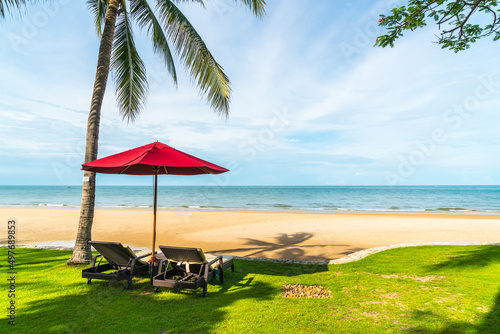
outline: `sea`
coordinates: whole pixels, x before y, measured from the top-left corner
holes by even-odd
[[[500,186],[158,186],[158,206],[159,210],[256,211],[273,211],[288,212],[307,211],[311,212],[404,213],[486,214],[500,214]],[[21,208],[80,208],[82,186],[0,186],[0,207]],[[96,188],[96,207],[106,209],[150,209],[153,205],[154,186],[98,186]]]

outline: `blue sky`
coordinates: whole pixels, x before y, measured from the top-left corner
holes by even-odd
[[[394,1],[269,0],[266,19],[260,20],[230,0],[216,0],[207,2],[206,10],[192,4],[181,7],[232,81],[233,96],[230,119],[221,119],[211,110],[178,62],[179,84],[176,89],[161,63],[153,54],[147,38],[137,28],[136,42],[148,69],[150,90],[145,110],[136,122],[129,124],[119,116],[115,101],[113,82],[110,78],[102,111],[99,152],[102,157],[158,140],[174,147],[231,169],[230,173],[218,176],[162,177],[161,184],[280,185],[325,185],[500,184],[500,71],[497,66],[500,44],[484,39],[458,55],[435,44],[437,29],[431,26],[406,35],[394,48],[374,48],[373,43],[382,30],[377,27],[379,13],[387,13]],[[50,7],[30,9],[23,18],[15,17],[0,24],[0,185],[81,185],[86,127],[99,46],[90,14],[83,1],[59,0]],[[98,175],[98,184],[151,184],[149,177]]]

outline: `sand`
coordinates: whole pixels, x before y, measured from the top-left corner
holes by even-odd
[[[447,243],[500,242],[500,215],[418,214],[375,214],[287,212],[212,212],[190,211],[159,211],[157,217],[157,244],[199,247],[208,252],[243,256],[311,261],[325,261],[335,259],[354,252],[374,247],[406,243],[425,243],[438,242]],[[0,244],[7,244],[7,219],[16,219],[16,245],[55,244],[73,245],[78,225],[79,209],[21,208],[0,208],[1,221]],[[93,240],[115,241],[139,247],[152,247],[152,210],[96,210],[92,232]]]

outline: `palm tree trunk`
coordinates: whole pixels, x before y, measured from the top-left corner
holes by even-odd
[[[87,128],[85,163],[97,159],[100,118],[101,108],[103,100],[110,68],[110,61],[116,22],[120,1],[118,0],[110,0],[106,14],[104,28],[100,44],[96,75]],[[73,255],[67,262],[68,265],[85,264],[91,262],[91,248],[87,241],[91,240],[91,231],[94,213],[95,195],[95,172],[84,171],[84,175],[80,216],[79,225]]]

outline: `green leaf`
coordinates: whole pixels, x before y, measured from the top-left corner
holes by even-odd
[[[136,49],[127,12],[124,11],[118,16],[115,31],[112,54],[111,67],[116,87],[117,99],[120,112],[123,118],[133,122],[137,116],[141,111],[145,103],[148,87],[145,66]]]
[[[106,13],[108,8],[108,1],[102,0],[88,0],[87,3],[87,7],[94,15],[94,21],[96,28],[97,33],[100,38],[101,38],[104,25]]]
[[[493,8],[497,6],[499,2],[490,0],[466,2],[462,0],[408,0],[408,6],[395,7],[391,9],[391,15],[385,17],[383,24],[378,24],[386,27],[387,31],[385,35],[388,41],[379,37],[380,42],[376,43],[377,46],[391,45],[398,38],[402,36],[402,30],[414,30],[426,26],[426,19],[433,19],[441,31],[441,35],[438,42],[442,48],[447,48],[456,52],[462,50],[466,49],[479,38],[493,34],[500,28],[500,20]],[[484,17],[489,17],[491,21],[479,24],[471,24],[470,22],[476,13],[488,14],[481,16],[481,21],[485,22]]]
[[[37,3],[41,2],[41,0],[0,0],[0,18],[4,18],[7,12],[19,12],[23,9],[30,5],[33,5]]]
[[[249,7],[253,14],[258,17],[262,18],[266,15],[265,8],[266,3],[265,0],[233,0],[236,2],[240,2],[244,4],[245,6]]]
[[[193,78],[203,94],[207,96],[207,99],[214,110],[221,115],[228,117],[231,94],[230,83],[221,66],[215,60],[202,39],[188,20],[172,2],[168,0],[158,0],[158,6],[159,14],[164,27],[168,34],[168,36],[173,42],[177,53],[188,69],[191,76]]]
[[[148,34],[150,35],[154,50],[163,60],[167,68],[173,79],[175,84],[177,84],[177,76],[174,62],[168,42],[160,23],[146,0],[133,0],[131,3],[131,15],[140,27],[147,29]]]

